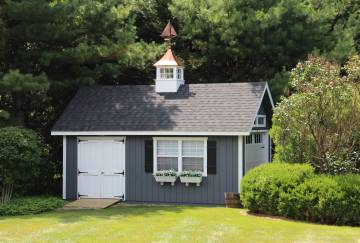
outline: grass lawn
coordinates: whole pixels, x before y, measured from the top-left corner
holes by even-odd
[[[348,227],[328,226],[255,216],[246,214],[246,210],[238,209],[230,209],[219,207],[167,206],[117,206],[103,210],[59,211],[37,215],[5,217],[0,217],[0,242],[15,241],[34,241],[38,242],[55,241],[71,241],[88,242],[92,241],[145,242],[183,242],[187,241],[196,242],[314,242],[360,242],[360,227]]]

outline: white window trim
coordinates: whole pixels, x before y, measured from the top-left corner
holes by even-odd
[[[257,115],[255,119],[255,123],[254,123],[253,127],[266,127],[266,115]],[[258,124],[258,118],[264,118],[264,124]]]
[[[153,137],[153,165],[154,173],[158,171],[157,168],[157,141],[165,141],[174,140],[178,141],[178,169],[178,173],[182,172],[182,158],[185,157],[195,157],[193,156],[182,156],[182,142],[185,141],[203,141],[204,143],[204,156],[200,158],[204,158],[203,165],[204,170],[203,173],[203,177],[207,177],[207,142],[208,138],[206,137]]]

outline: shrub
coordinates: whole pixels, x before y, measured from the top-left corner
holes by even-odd
[[[291,192],[296,186],[307,178],[312,177],[314,173],[312,167],[306,164],[271,163],[269,163],[250,170],[242,180],[241,187],[241,196],[243,203],[243,205],[252,211],[257,212],[268,213],[276,215],[278,214],[278,210],[277,206],[279,202],[280,197],[283,197]]]
[[[9,202],[0,205],[0,216],[22,215],[35,214],[52,210],[63,207],[64,203],[62,199],[54,197],[26,197],[14,199]]]
[[[36,188],[40,188],[44,184],[42,180],[47,173],[44,172],[49,166],[46,160],[48,154],[48,150],[36,133],[31,130],[13,127],[8,127],[0,129],[0,194],[2,194],[2,201],[6,201],[10,200],[12,193],[12,188],[16,194],[23,195],[28,193]]]
[[[331,224],[348,225],[360,225],[360,176],[352,174],[344,175],[315,175],[307,165],[274,163],[258,167],[247,174],[243,179],[241,186],[241,198],[244,205],[251,211],[283,216],[291,218]],[[294,169],[299,171],[294,173]]]

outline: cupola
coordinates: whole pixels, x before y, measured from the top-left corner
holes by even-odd
[[[184,66],[181,60],[176,57],[173,52],[171,48],[171,39],[177,36],[176,32],[173,26],[169,22],[160,36],[164,39],[167,45],[167,49],[166,52],[159,61],[157,61],[154,65],[156,68],[156,73],[155,86],[156,92],[160,93],[173,92],[177,92],[180,86],[184,84]]]

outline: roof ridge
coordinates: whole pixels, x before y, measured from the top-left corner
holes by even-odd
[[[202,83],[186,83],[183,85],[228,85],[247,84],[265,84],[268,82],[264,81],[258,81],[253,82],[220,82]],[[83,86],[79,87],[82,88],[101,87],[123,87],[127,86],[131,87],[142,86],[155,86],[155,84],[130,84],[110,85],[98,84],[94,84],[96,85],[87,86]]]

